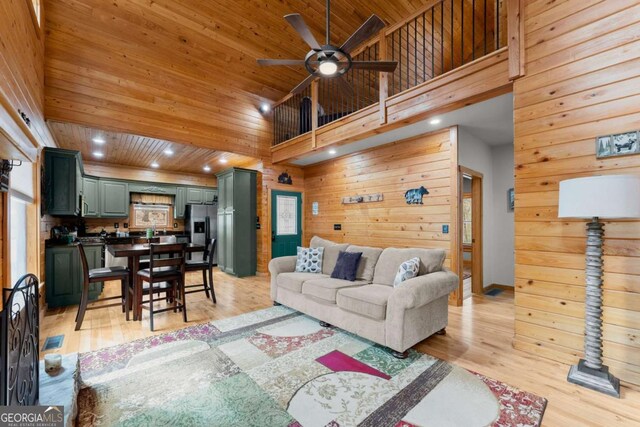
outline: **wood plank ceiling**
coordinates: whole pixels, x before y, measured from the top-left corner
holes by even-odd
[[[45,0],[46,16],[45,115],[50,121],[74,123],[111,132],[138,135],[257,157],[267,156],[271,135],[268,121],[258,110],[260,102],[279,100],[306,75],[304,70],[284,67],[260,68],[254,60],[261,57],[286,58],[303,58],[308,49],[282,17],[291,12],[301,12],[318,39],[323,42],[325,4],[323,0],[291,1],[245,0],[241,1],[203,0]],[[388,23],[395,23],[433,0],[333,0],[332,5],[332,41],[339,45],[374,12]]]
[[[59,147],[80,151],[84,160],[94,162],[145,168],[150,168],[152,163],[156,161],[159,170],[212,174],[230,167],[247,167],[255,163],[255,159],[251,157],[171,142],[164,140],[123,133],[105,131],[74,124],[49,121],[49,127]],[[210,167],[208,171],[203,170],[205,166]]]

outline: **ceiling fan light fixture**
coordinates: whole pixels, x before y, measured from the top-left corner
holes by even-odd
[[[325,60],[320,63],[318,67],[318,71],[323,75],[326,76],[330,76],[335,74],[338,70],[338,64],[335,62],[331,60]]]

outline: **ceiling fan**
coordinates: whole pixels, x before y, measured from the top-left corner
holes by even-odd
[[[257,59],[258,64],[265,66],[305,66],[310,75],[292,89],[291,94],[299,94],[317,78],[336,78],[344,91],[352,92],[351,86],[341,76],[351,69],[363,69],[384,72],[394,72],[397,66],[397,61],[354,61],[350,54],[353,49],[380,31],[386,24],[375,14],[369,18],[339,47],[330,44],[330,0],[326,1],[326,40],[325,45],[320,45],[313,35],[300,14],[295,13],[284,16],[285,20],[294,28],[301,37],[311,48],[304,60],[290,59]]]

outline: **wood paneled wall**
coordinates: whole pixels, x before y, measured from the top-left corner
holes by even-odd
[[[4,141],[0,146],[0,153],[11,158],[25,158],[26,153],[31,161],[35,160],[37,148],[42,145],[53,145],[53,140],[45,124],[43,111],[44,99],[44,36],[32,18],[29,2],[25,0],[5,0],[0,3],[0,133],[5,135],[12,143]],[[30,126],[25,125],[18,110],[22,111],[30,120]]]
[[[170,171],[157,170],[144,168],[126,167],[116,165],[88,162],[83,162],[85,174],[99,177],[151,182],[169,184],[175,184],[201,186],[210,186],[215,187],[217,184],[217,178],[213,173],[205,174],[200,174],[178,173]]]
[[[274,165],[268,160],[262,160],[248,166],[247,169],[253,169],[258,171],[257,180],[257,215],[260,219],[261,228],[257,231],[257,269],[258,273],[263,274],[268,273],[268,264],[271,259],[271,190],[295,191],[304,192],[304,173],[302,169],[298,167],[289,165]],[[287,185],[278,183],[278,176],[286,171],[292,178],[292,185]]]
[[[396,142],[305,168],[304,203],[304,243],[308,244],[312,236],[316,235],[336,241],[378,247],[409,247],[440,248],[447,251],[446,265],[450,266],[455,233],[453,217],[457,199],[457,140],[455,131],[446,130]],[[342,197],[383,192],[384,201],[358,204],[342,204]],[[406,190],[425,186],[430,193],[423,198],[424,205],[407,205],[404,196]],[[317,216],[311,214],[312,202],[318,202],[319,212]],[[441,227],[447,223],[450,227],[450,233],[444,234]],[[333,224],[341,224],[341,231],[335,231]]]
[[[597,160],[595,156],[595,137],[602,135],[640,129],[640,5],[636,0],[604,1],[569,0],[561,2],[528,1],[525,11],[526,76],[514,82],[515,123],[516,205],[515,213],[516,287],[515,348],[568,363],[576,363],[583,350],[584,310],[585,222],[557,219],[558,182],[565,179],[600,174],[640,174],[640,155]],[[605,224],[604,269],[604,357],[612,372],[627,383],[640,384],[640,225],[638,221],[616,221]]]

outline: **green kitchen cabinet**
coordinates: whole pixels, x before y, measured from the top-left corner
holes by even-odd
[[[84,217],[100,217],[100,207],[99,200],[100,202],[99,191],[99,181],[97,178],[83,177],[83,186],[84,212]]]
[[[129,216],[129,191],[127,182],[99,179],[100,211],[100,217],[121,218],[125,218]]]
[[[79,304],[82,292],[83,274],[80,258],[77,246],[70,245],[68,246],[57,246],[46,248],[45,253],[46,288],[46,300],[48,307],[52,308]],[[89,269],[102,267],[102,245],[84,246]],[[91,283],[89,297],[92,301],[97,298],[102,290],[102,283]]]
[[[187,187],[177,187],[176,194],[174,204],[174,217],[177,219],[182,219],[185,217],[186,197]]]
[[[192,187],[187,187],[186,196],[186,204],[204,204],[204,191],[202,188]]]
[[[80,214],[81,210],[81,199],[83,183],[82,174],[83,172],[81,158],[79,152],[71,150],[49,148],[44,149],[44,184],[43,186],[44,212],[54,216],[74,216]]]
[[[240,277],[256,275],[257,259],[256,234],[256,171],[238,168],[231,168],[218,174],[218,265],[222,271]]]
[[[217,190],[209,189],[205,189],[203,190],[204,194],[204,204],[208,204],[209,205],[213,204],[216,198],[217,194]]]

